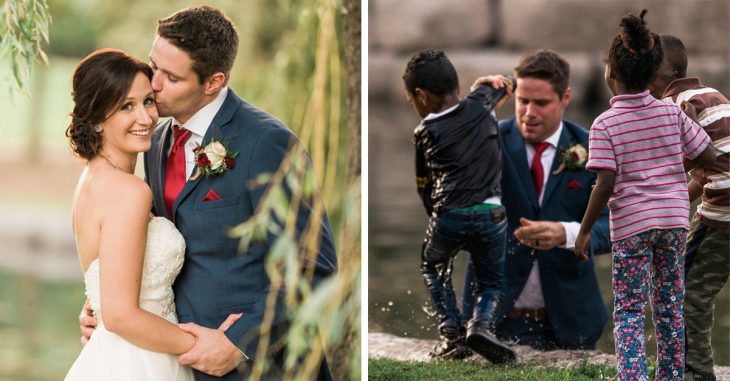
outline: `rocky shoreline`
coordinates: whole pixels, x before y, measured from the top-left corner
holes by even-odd
[[[427,362],[431,361],[428,354],[435,344],[436,340],[429,340],[399,337],[391,334],[371,332],[368,336],[368,358],[384,358],[401,361],[408,361]],[[560,350],[541,352],[526,346],[515,345],[511,347],[516,351],[519,363],[551,367],[571,367],[576,366],[585,361],[589,363],[613,366],[615,362],[614,355],[595,350]],[[715,366],[715,372],[718,381],[730,381],[730,367]],[[477,355],[473,355],[463,361],[488,364],[487,360]]]

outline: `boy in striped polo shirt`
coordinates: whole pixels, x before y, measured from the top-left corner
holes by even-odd
[[[685,294],[684,314],[686,330],[686,372],[691,373],[695,381],[714,381],[712,349],[709,334],[712,330],[715,298],[727,281],[730,273],[730,186],[730,110],[730,101],[717,90],[701,85],[699,78],[686,76],[687,64],[687,53],[682,41],[673,36],[662,34],[660,38],[664,56],[656,77],[650,87],[652,95],[659,99],[680,105],[685,101],[693,106],[698,122],[711,138],[714,146],[721,154],[711,166],[698,167],[690,172],[689,197],[691,202],[702,194],[702,201],[691,223],[685,262]]]
[[[647,89],[663,57],[659,37],[648,30],[644,19],[645,9],[639,17],[629,14],[621,19],[621,30],[609,47],[605,79],[614,96],[611,100],[611,108],[595,119],[589,135],[589,157],[586,168],[597,171],[597,179],[576,242],[576,255],[583,257],[587,251],[591,227],[608,201],[610,212],[610,224],[613,256],[614,332],[619,380],[646,380],[648,375],[643,331],[644,309],[651,289],[654,322],[658,347],[656,380],[682,379],[684,374],[683,269],[689,207],[683,158],[696,159],[707,165],[714,163],[714,152],[707,134],[675,105],[662,102],[652,97]]]

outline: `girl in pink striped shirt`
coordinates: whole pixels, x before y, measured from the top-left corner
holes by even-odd
[[[595,120],[590,131],[588,168],[597,172],[597,179],[575,245],[576,255],[586,259],[591,228],[607,202],[611,213],[610,224],[613,256],[614,332],[619,380],[647,380],[647,372],[643,326],[646,301],[651,290],[654,321],[658,346],[656,380],[682,380],[684,372],[684,329],[682,306],[684,294],[683,275],[684,256],[689,214],[689,205],[683,158],[689,167],[693,158],[704,164],[714,162],[714,150],[706,133],[676,106],[662,102],[652,97],[647,89],[663,57],[659,37],[646,28],[644,9],[639,17],[629,14],[621,19],[621,31],[610,44],[606,68],[605,79],[614,96],[610,101],[611,107]]]

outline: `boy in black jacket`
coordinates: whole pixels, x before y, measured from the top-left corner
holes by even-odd
[[[409,62],[403,77],[407,98],[423,121],[414,131],[414,141],[416,148],[416,177],[419,194],[430,217],[422,252],[421,272],[440,321],[439,327],[440,341],[431,354],[433,358],[456,359],[467,357],[471,352],[464,345],[495,363],[515,361],[515,353],[495,337],[493,332],[497,309],[505,288],[504,265],[507,220],[500,199],[500,188],[502,165],[497,125],[493,110],[499,99],[505,94],[506,88],[495,90],[486,86],[480,87],[464,99],[459,99],[458,78],[455,69],[443,52],[428,50],[416,54]],[[453,259],[460,249],[470,252],[475,270],[475,290],[476,306],[465,330],[461,320],[450,276]]]

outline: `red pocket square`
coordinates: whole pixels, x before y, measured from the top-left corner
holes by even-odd
[[[215,190],[211,188],[208,193],[207,193],[203,199],[203,201],[211,201],[220,200],[221,198],[215,191]]]
[[[575,179],[574,178],[571,182],[566,185],[566,189],[570,190],[577,189],[581,189],[584,187]]]

